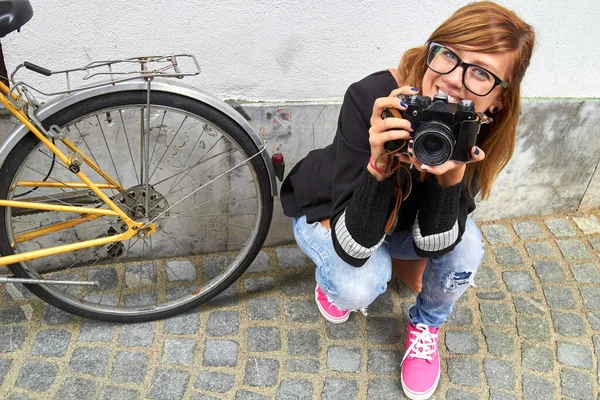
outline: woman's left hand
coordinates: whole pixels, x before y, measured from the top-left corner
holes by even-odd
[[[463,162],[450,160],[440,165],[434,166],[430,166],[420,163],[414,155],[412,148],[412,139],[409,144],[408,156],[400,153],[397,155],[402,162],[414,165],[417,169],[417,170],[427,172],[435,176],[438,183],[442,186],[451,186],[460,183],[463,179],[467,164],[481,161],[485,158],[485,154],[483,150],[476,146],[471,147],[471,160],[467,162]]]

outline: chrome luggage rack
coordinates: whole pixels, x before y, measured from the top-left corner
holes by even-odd
[[[35,107],[39,106],[32,92],[48,97],[52,96],[68,94],[88,89],[111,85],[121,82],[138,79],[150,81],[155,77],[181,79],[187,76],[194,76],[200,74],[200,67],[196,58],[190,54],[175,54],[177,55],[154,56],[145,56],[122,59],[91,62],[83,67],[56,71],[52,71],[28,62],[23,63],[17,66],[10,76],[12,84],[8,98],[16,108],[21,109],[25,103]],[[30,70],[46,76],[64,74],[66,81],[66,90],[46,92],[27,83],[16,79],[16,73],[23,68]],[[77,75],[78,79],[86,82],[82,85],[72,86],[73,75]]]

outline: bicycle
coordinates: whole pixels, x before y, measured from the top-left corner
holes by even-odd
[[[226,103],[206,93],[174,81],[201,72],[195,56],[185,54],[93,62],[81,68],[52,71],[25,61],[11,75],[12,88],[0,82],[0,102],[23,123],[10,134],[0,149],[0,266],[8,266],[14,277],[0,277],[0,283],[22,283],[35,295],[57,308],[84,317],[117,322],[147,321],[172,316],[209,300],[231,285],[253,261],[265,240],[273,213],[273,198],[277,193],[275,174],[282,180],[282,155],[270,159],[264,143],[241,114]],[[28,0],[14,0],[0,3],[0,37],[18,29],[34,15]],[[48,76],[65,76],[67,89],[49,94],[15,78],[22,68]],[[41,95],[54,97],[42,106],[36,98]],[[81,75],[85,84],[72,85],[73,76]]]

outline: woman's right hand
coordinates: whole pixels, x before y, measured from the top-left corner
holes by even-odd
[[[377,98],[374,104],[372,115],[370,120],[369,139],[371,151],[371,157],[378,169],[385,170],[388,161],[383,157],[377,161],[379,156],[385,153],[385,143],[391,140],[396,140],[403,139],[410,140],[413,129],[410,122],[402,118],[390,117],[386,118],[382,118],[383,113],[386,108],[395,108],[401,110],[406,109],[406,105],[398,95],[414,95],[418,93],[418,89],[409,86],[405,86],[400,88],[393,90],[388,97]],[[385,179],[383,176],[368,164],[368,171],[379,180]]]

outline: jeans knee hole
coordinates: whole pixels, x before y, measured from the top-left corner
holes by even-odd
[[[451,272],[448,276],[445,282],[444,289],[444,293],[456,293],[461,290],[467,287],[471,283],[472,272]]]

